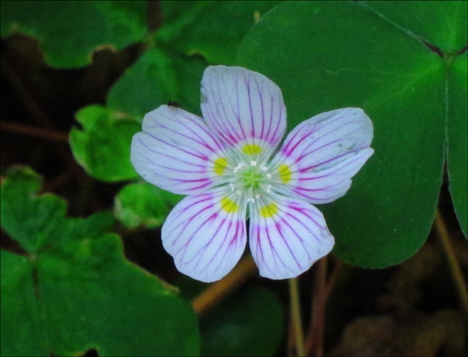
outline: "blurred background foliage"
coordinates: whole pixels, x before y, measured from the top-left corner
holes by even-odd
[[[143,114],[171,100],[181,103],[184,109],[200,115],[200,82],[204,69],[211,64],[239,65],[265,74],[281,87],[288,111],[288,129],[318,113],[346,106],[362,107],[371,118],[375,126],[374,155],[355,179],[348,195],[322,208],[337,243],[332,255],[300,277],[306,351],[310,355],[408,355],[449,356],[466,354],[466,295],[467,239],[467,1],[414,2],[140,1],[2,1],[1,6],[1,170],[2,269],[1,274],[1,355],[64,355],[214,355],[264,356],[294,355],[294,331],[288,318],[288,292],[286,282],[258,278],[252,268],[231,286],[219,285],[225,293],[217,296],[209,286],[179,275],[161,244],[159,230],[168,212],[182,198],[141,181],[129,161],[130,139],[140,128]],[[197,303],[214,300],[202,311]]]

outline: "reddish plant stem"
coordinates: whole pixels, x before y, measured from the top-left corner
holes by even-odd
[[[343,265],[343,262],[333,255],[329,256],[335,259],[333,259],[335,262],[333,268],[328,279],[328,282],[326,287],[325,302],[328,302],[330,296],[338,279],[339,273]]]
[[[44,184],[42,190],[42,191],[47,192],[53,191],[59,187],[69,182],[71,178],[70,172],[68,170],[60,173],[60,174]]]
[[[197,314],[201,315],[205,313],[220,301],[250,278],[256,274],[257,270],[256,266],[251,256],[250,256],[243,259],[229,274],[219,281],[212,284],[198,296],[192,300],[192,306]]]
[[[306,336],[305,345],[306,355],[311,355],[319,357],[323,356],[323,342],[324,330],[325,310],[327,294],[326,282],[327,272],[327,257],[324,257],[317,262],[317,268],[315,274],[313,291],[312,296],[312,310],[309,330]]]
[[[305,348],[307,356],[321,356],[324,352],[323,344],[326,306],[329,298],[338,278],[343,263],[333,255],[328,256],[335,261],[327,283],[325,284],[327,272],[327,263],[325,259],[321,259],[321,263],[318,262],[314,286],[311,317],[309,330],[305,339]]]
[[[155,31],[161,26],[162,22],[161,5],[160,1],[150,0],[148,1],[147,10],[147,14],[148,32],[153,32]]]
[[[6,59],[2,57],[1,60],[1,68],[2,72],[8,79],[27,109],[35,120],[44,127],[54,130],[54,126],[52,122],[45,113],[25,85],[20,77],[15,70]],[[65,164],[72,173],[77,181],[80,182],[82,177],[82,172],[80,168],[73,159],[70,152],[65,149],[62,143],[54,142],[57,150],[61,158]]]
[[[3,120],[0,123],[1,130],[29,136],[43,139],[50,140],[55,142],[64,143],[68,144],[68,134],[63,133],[54,131],[48,129],[44,129],[21,124]]]

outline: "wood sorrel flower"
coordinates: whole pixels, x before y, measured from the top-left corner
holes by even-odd
[[[131,160],[138,173],[147,181],[173,193],[188,195],[170,213],[162,228],[163,247],[173,256],[179,271],[201,281],[210,282],[221,279],[233,268],[243,254],[247,239],[246,218],[250,219],[249,230],[250,250],[262,276],[274,279],[282,279],[294,277],[309,269],[314,262],[331,251],[334,240],[320,211],[312,205],[330,202],[344,195],[351,185],[351,179],[373,153],[370,145],[373,135],[372,122],[359,108],[344,108],[320,114],[301,123],[288,135],[276,155],[276,150],[286,130],[286,110],[279,87],[263,75],[240,67],[210,66],[204,72],[201,91],[203,119],[180,109],[164,105],[145,115],[141,131],[134,136],[131,148]]]

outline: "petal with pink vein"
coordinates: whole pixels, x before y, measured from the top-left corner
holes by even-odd
[[[232,270],[244,252],[246,241],[246,210],[222,187],[203,194],[185,197],[170,213],[162,228],[162,237],[163,245],[167,252],[173,256],[176,267],[181,272],[195,279],[205,282],[211,282],[219,280]]]
[[[331,202],[344,195],[351,185],[351,179],[373,153],[373,149],[369,147],[373,137],[373,128],[372,123],[366,114],[359,108],[345,108],[320,114],[305,121],[298,126],[288,135],[272,165],[283,171],[288,170],[289,180],[285,184],[282,191],[283,194],[289,194],[315,204]]]
[[[173,108],[163,105],[146,115],[143,120],[143,132],[139,132],[133,137],[131,149],[131,161],[136,170],[145,180],[166,190],[179,194],[195,194],[200,193],[215,185],[217,176],[214,168],[218,159],[225,157],[222,144],[213,135],[202,118],[177,108]]]
[[[287,198],[277,195],[273,195],[271,200],[264,200],[261,204],[256,202],[256,209],[251,209],[251,215],[249,244],[254,259],[260,271],[260,275],[272,279],[283,279],[295,277],[309,269],[313,263],[330,252],[334,245],[334,239],[327,227],[322,213],[315,207],[303,201]]]
[[[270,155],[277,146],[285,133],[286,125],[286,110],[281,91],[278,86],[262,74],[238,67],[210,66],[205,70],[202,81],[202,101],[201,108],[205,119],[210,127],[226,142],[244,152],[259,150],[256,146],[269,146],[265,155]]]

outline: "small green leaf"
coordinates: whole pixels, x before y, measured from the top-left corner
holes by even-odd
[[[52,66],[66,68],[83,66],[91,63],[92,53],[99,48],[105,47],[120,49],[132,43],[142,40],[146,35],[146,1],[8,1],[2,3],[1,20],[1,36],[5,37],[14,32],[19,32],[37,39],[44,53],[46,62]]]
[[[417,27],[401,30],[409,21],[398,26],[369,7],[377,3],[343,2],[326,1],[322,2],[288,2],[273,9],[249,32],[240,47],[238,55],[238,64],[265,74],[280,86],[288,109],[288,129],[318,113],[345,107],[361,107],[368,114],[374,125],[373,155],[360,172],[354,177],[351,189],[344,197],[331,204],[319,207],[324,213],[329,227],[336,240],[334,252],[346,262],[368,268],[381,268],[400,263],[414,254],[425,241],[431,227],[438,199],[443,172],[446,119],[446,80],[447,72],[445,60],[431,50],[418,39]],[[417,13],[403,14],[404,6],[395,5],[401,18],[420,17],[414,23],[442,24],[453,20],[444,20],[445,12],[434,12],[432,5],[419,1]],[[457,25],[452,34],[458,38],[464,27]],[[458,42],[443,35],[446,46]],[[448,31],[441,25],[433,31]]]
[[[134,183],[126,186],[118,193],[115,199],[114,211],[115,217],[123,223],[127,228],[135,228],[139,226],[144,226],[148,228],[155,228],[161,226],[170,211],[183,197],[163,190],[155,186],[148,183]]]
[[[160,41],[188,55],[199,54],[206,58],[208,62],[229,65],[233,65],[238,47],[248,30],[269,10],[281,3],[281,1],[223,1],[217,2],[207,1],[185,2],[185,6],[181,6],[179,1],[163,1],[162,6],[164,23],[162,27],[156,32],[156,41]]]
[[[141,130],[141,124],[130,116],[99,106],[96,105],[82,108],[76,115],[77,121],[83,125],[83,131],[73,127],[70,134],[70,145],[74,156],[77,162],[86,169],[91,176],[102,181],[113,182],[138,178],[138,176],[130,161],[130,147],[132,138],[135,133]]]
[[[40,177],[30,169],[27,168],[23,169],[11,169],[8,173],[9,180],[2,184],[2,203],[1,207],[2,227],[9,235],[15,238],[27,252],[32,253],[36,252],[43,244],[49,232],[53,231],[56,227],[57,219],[66,213],[66,206],[65,202],[52,195],[45,195],[38,201],[36,192],[41,188]],[[21,211],[17,211],[17,207],[22,207]],[[26,195],[28,191],[31,195]]]
[[[199,337],[196,317],[190,305],[165,284],[125,259],[119,237],[107,231],[111,221],[108,213],[97,214],[87,219],[66,219],[62,210],[51,216],[41,211],[50,212],[55,208],[63,205],[63,201],[52,195],[42,196],[37,194],[40,179],[29,170],[20,168],[9,172],[1,187],[1,221],[3,229],[21,244],[24,240],[39,249],[24,256],[2,251],[1,290],[2,302],[1,351],[4,356],[80,355],[90,348],[96,348],[100,356],[164,356],[197,355],[199,351]],[[28,226],[31,238],[18,240],[16,234],[25,235],[24,231],[16,229],[28,214],[35,217],[36,227],[29,221]],[[33,243],[40,239],[41,244]]]
[[[448,151],[447,156],[450,190],[456,213],[462,230],[467,238],[468,232],[468,201],[467,175],[468,167],[467,149],[468,143],[467,134],[468,130],[467,125],[467,120],[468,116],[467,109],[467,70],[468,66],[467,59],[467,52],[455,59],[450,69],[448,80]]]
[[[151,111],[170,100],[180,102],[185,110],[195,113],[200,113],[200,84],[203,72],[207,65],[203,59],[195,57],[191,58],[171,52],[163,48],[153,48],[148,50],[138,59],[136,63],[127,70],[109,92],[107,99],[108,108],[131,114],[137,118],[142,118],[147,112]]]

